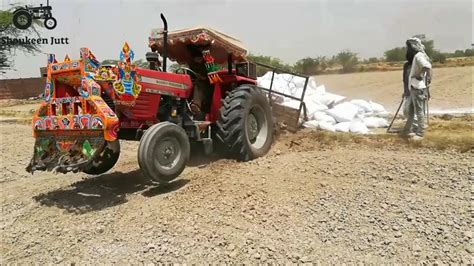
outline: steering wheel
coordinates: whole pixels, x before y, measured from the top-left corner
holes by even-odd
[[[174,71],[176,72],[174,73],[179,74],[185,74],[190,75],[192,80],[194,80],[198,79],[199,75],[194,71],[189,68],[185,67],[180,67]]]

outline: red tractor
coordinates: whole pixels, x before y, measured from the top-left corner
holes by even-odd
[[[59,172],[81,171],[91,174],[101,174],[111,169],[118,159],[120,151],[119,139],[140,141],[138,152],[138,162],[144,174],[154,181],[165,183],[175,179],[184,169],[190,155],[190,142],[201,143],[206,154],[211,153],[214,147],[219,146],[229,155],[239,160],[246,161],[265,155],[271,147],[274,134],[274,120],[268,97],[261,88],[256,86],[256,66],[246,60],[246,51],[238,40],[212,29],[198,28],[168,32],[166,20],[161,14],[165,29],[153,33],[149,40],[150,51],[146,56],[150,64],[149,69],[136,67],[132,62],[134,54],[127,44],[123,48],[118,66],[101,66],[89,49],[81,49],[81,60],[73,61],[68,58],[59,64],[52,55],[49,61],[45,100],[33,119],[36,140],[34,156],[26,170],[30,172],[37,170],[53,170]],[[188,66],[179,67],[172,73],[167,72],[167,58]],[[162,56],[161,65],[158,54]]]

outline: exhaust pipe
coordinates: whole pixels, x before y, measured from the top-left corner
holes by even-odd
[[[168,26],[167,21],[162,12],[160,15],[160,16],[164,26],[163,33],[163,52],[162,56],[163,58],[163,62],[162,69],[163,67],[163,72],[166,72],[167,70],[167,59],[168,41]]]

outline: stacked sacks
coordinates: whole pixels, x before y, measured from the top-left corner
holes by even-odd
[[[349,101],[345,101],[347,97],[327,92],[324,85],[318,85],[313,77],[310,77],[304,100],[307,110],[308,121],[303,123],[303,127],[325,130],[329,131],[348,132],[363,134],[370,133],[369,128],[374,128],[387,127],[388,125],[386,118],[389,114],[382,105],[374,102],[360,99],[356,99]],[[300,98],[303,91],[305,80],[304,78],[295,76],[288,74],[275,74],[272,86],[273,90]],[[258,85],[265,88],[269,88],[271,83],[272,72],[267,72],[264,76],[257,78]],[[295,109],[299,109],[299,102],[285,97],[278,97],[278,103]],[[303,117],[300,117],[301,123]]]

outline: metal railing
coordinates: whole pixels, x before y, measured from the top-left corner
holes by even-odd
[[[304,118],[307,119],[307,113],[305,104],[304,99],[309,79],[309,76],[281,69],[275,67],[260,63],[256,62],[251,62],[259,66],[265,68],[272,72],[271,82],[269,88],[260,87],[264,90],[268,92],[268,97],[270,101],[270,104],[272,104],[272,94],[273,94],[299,101],[300,103],[298,110],[298,115],[300,115],[302,110],[304,111]],[[289,74],[293,76],[304,78],[305,80],[304,86],[300,97],[299,98],[292,95],[287,94],[277,91],[273,90],[273,85],[274,81],[275,73],[279,74],[280,73]]]

